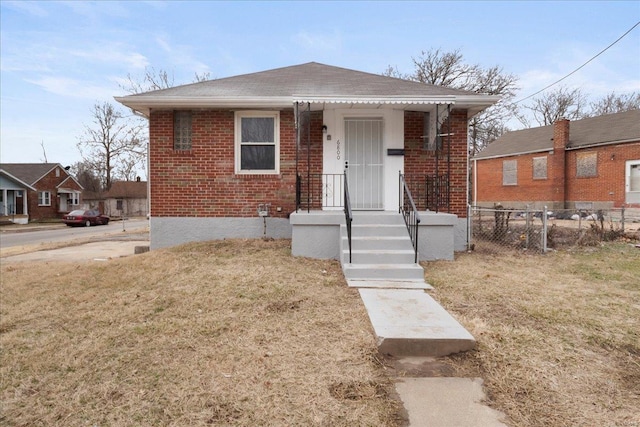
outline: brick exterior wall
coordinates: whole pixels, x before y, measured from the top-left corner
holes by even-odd
[[[32,191],[28,190],[28,212],[30,221],[35,220],[61,218],[64,213],[69,213],[60,211],[60,203],[56,187],[69,177],[66,171],[58,167],[53,169],[46,175],[33,185],[38,191]],[[38,206],[38,192],[41,191],[50,191],[51,206]],[[82,192],[81,187],[73,180],[68,180],[63,187],[72,189]],[[56,178],[56,169],[60,170],[60,176]]]
[[[449,117],[451,125],[450,169],[450,212],[464,219],[467,215],[467,138],[467,110],[452,110]],[[437,163],[435,152],[423,149],[423,141],[422,136],[424,132],[423,122],[424,112],[405,112],[404,124],[405,134],[405,175],[420,174],[436,174],[436,162],[438,166],[438,174],[443,175],[448,173],[446,145],[443,153],[439,153],[439,158]],[[440,133],[449,133],[449,125],[446,121],[442,126]]]
[[[477,201],[479,205],[488,206],[500,202],[504,207],[523,208],[526,203],[538,209],[545,205],[552,209],[575,208],[576,203],[591,203],[594,208],[620,207],[625,206],[625,175],[626,161],[640,159],[640,141],[620,144],[588,148],[564,150],[565,146],[569,140],[569,120],[560,120],[554,128],[554,148],[552,152],[546,152],[481,160],[477,160]],[[592,177],[577,177],[577,157],[582,153],[597,153],[597,175]],[[503,164],[504,160],[517,160],[517,186],[503,185]],[[547,157],[547,179],[533,179],[533,159],[537,157]]]
[[[176,151],[173,147],[173,111],[152,111],[150,119],[150,158],[149,167],[151,187],[151,215],[155,217],[256,217],[259,203],[271,203],[270,216],[285,218],[295,209],[296,144],[293,109],[280,110],[280,173],[276,175],[239,175],[234,172],[235,147],[234,130],[235,117],[231,110],[200,110],[192,112],[192,150]],[[466,181],[467,127],[466,111],[453,110],[450,117],[453,136],[451,140],[451,171],[452,175],[451,212],[461,217],[466,217]],[[435,158],[432,153],[422,150],[422,113],[405,112],[405,173],[435,173]],[[311,129],[310,154],[306,145],[301,146],[298,155],[298,172],[306,175],[308,153],[311,158],[311,173],[322,173],[323,154],[322,111],[314,111],[311,118]],[[441,158],[441,173],[446,173],[446,158]],[[275,210],[281,206],[281,213]]]
[[[235,174],[234,163],[235,148],[234,129],[235,118],[232,110],[210,110],[192,111],[192,149],[187,151],[176,151],[173,147],[173,111],[153,111],[150,120],[150,153],[151,215],[158,217],[256,217],[258,204],[271,203],[270,215],[274,217],[285,217],[295,209],[296,144],[293,109],[280,110],[280,173],[276,175],[247,175]],[[322,119],[316,111],[312,119],[311,152],[312,172],[319,173],[322,167]],[[300,147],[298,168],[306,172],[307,147]],[[281,213],[275,210],[281,206]]]

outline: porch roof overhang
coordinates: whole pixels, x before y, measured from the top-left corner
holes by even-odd
[[[499,101],[500,96],[472,94],[474,95],[407,96],[386,96],[374,97],[341,95],[323,96],[305,95],[257,97],[253,96],[215,97],[191,96],[146,96],[138,98],[129,96],[121,97],[115,97],[115,100],[147,117],[152,110],[187,109],[273,109],[290,108],[296,103],[311,104],[313,110],[322,110],[328,108],[391,108],[416,111],[432,111],[435,105],[454,105],[458,108],[468,109],[470,118]]]

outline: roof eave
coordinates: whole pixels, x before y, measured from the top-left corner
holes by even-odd
[[[151,109],[206,108],[287,108],[298,102],[317,104],[351,104],[401,105],[458,104],[469,109],[473,116],[499,101],[500,96],[478,95],[403,96],[385,96],[371,97],[342,95],[326,96],[302,95],[271,97],[183,97],[149,96],[139,97],[135,96],[114,97],[114,100],[148,117]]]

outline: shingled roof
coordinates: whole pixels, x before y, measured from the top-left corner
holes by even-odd
[[[498,101],[499,97],[437,86],[312,62],[304,64],[185,85],[128,96],[114,98],[119,102],[147,115],[151,108],[242,107],[291,107],[294,102],[360,104],[398,104],[413,105],[436,104],[464,104],[465,108],[474,109],[480,111]]]
[[[565,149],[569,150],[595,146],[629,142],[640,141],[640,110],[631,110],[629,111],[583,119],[570,122],[570,128],[569,143]],[[553,149],[553,125],[508,132],[487,146],[484,150],[474,157],[477,160],[489,158],[503,157],[531,153],[549,151]]]
[[[56,167],[64,168],[58,163],[0,163],[0,168],[15,177],[32,186],[49,172]]]

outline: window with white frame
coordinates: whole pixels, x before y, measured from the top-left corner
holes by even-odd
[[[79,205],[79,193],[70,193],[69,197],[71,206],[72,205]]]
[[[235,167],[236,173],[245,174],[279,174],[279,112],[259,111],[241,111],[236,113],[235,120]]]
[[[174,150],[192,150],[192,116],[191,111],[174,111]]]
[[[503,186],[513,186],[517,185],[517,160],[503,160]]]
[[[50,206],[51,204],[51,195],[49,191],[42,191],[38,192],[38,205],[41,206]]]
[[[626,195],[625,199],[626,203],[633,204],[640,204],[640,160],[630,160],[626,161],[625,174],[625,179]]]

